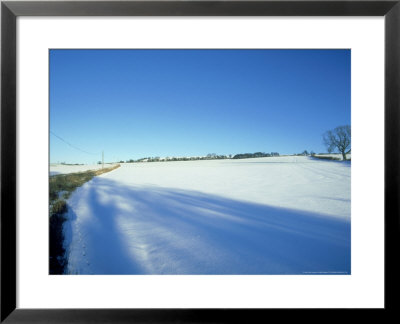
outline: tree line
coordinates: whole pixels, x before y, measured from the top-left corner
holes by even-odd
[[[135,160],[131,159],[125,161],[121,160],[120,163],[127,163],[150,162],[155,162],[178,161],[186,161],[201,160],[205,160],[238,159],[265,157],[279,156],[278,152],[265,153],[263,152],[257,152],[253,153],[248,153],[232,155],[233,154],[225,155],[221,155],[214,153],[210,153],[205,156],[199,157],[168,157],[164,158],[158,157],[146,157]]]
[[[266,157],[279,156],[279,153],[277,152],[266,153],[262,152],[254,152],[256,153],[251,153],[237,154],[233,156],[233,159],[238,159],[253,158]]]

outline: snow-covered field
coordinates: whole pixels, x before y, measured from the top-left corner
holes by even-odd
[[[235,160],[193,161],[122,164],[120,168],[92,179],[74,192],[68,202],[69,207],[68,220],[65,224],[66,244],[69,259],[67,273],[72,274],[263,274],[350,273],[350,162],[340,162],[320,160],[299,156]]]
[[[100,164],[86,165],[76,165],[56,164],[51,164],[50,167],[50,176],[60,174],[66,174],[78,172],[82,172],[84,171],[101,169],[102,165]],[[103,166],[108,167],[112,165],[106,164]]]

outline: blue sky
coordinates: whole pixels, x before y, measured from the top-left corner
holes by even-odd
[[[341,125],[350,125],[351,115],[350,61],[351,57],[350,50],[50,50],[50,152],[50,162],[91,163],[99,161],[103,150],[106,162],[160,156],[201,156],[209,153],[228,154],[263,152],[278,152],[282,154],[300,153],[304,150],[319,152],[326,152],[322,139],[322,133]]]

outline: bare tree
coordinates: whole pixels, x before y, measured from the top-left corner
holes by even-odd
[[[351,125],[346,125],[344,126],[339,126],[332,130],[326,132],[323,136],[323,141],[329,153],[334,152],[335,150],[339,151],[342,155],[344,160],[346,160],[346,154],[351,152]]]

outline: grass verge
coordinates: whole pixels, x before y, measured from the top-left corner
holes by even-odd
[[[314,157],[312,158],[327,160],[339,161],[343,161],[340,157],[328,156],[319,156],[315,155],[311,157]],[[351,161],[351,158],[348,158],[344,161]]]
[[[49,212],[50,216],[49,223],[49,237],[50,251],[49,274],[63,274],[67,263],[67,259],[65,255],[65,249],[63,244],[64,240],[63,225],[66,219],[67,205],[66,201],[75,189],[94,177],[113,170],[121,166],[118,164],[112,167],[96,170],[91,170],[83,172],[50,176],[49,181]]]
[[[315,155],[312,157],[318,159],[329,160],[340,161],[341,159],[342,158],[331,156],[319,156]]]

